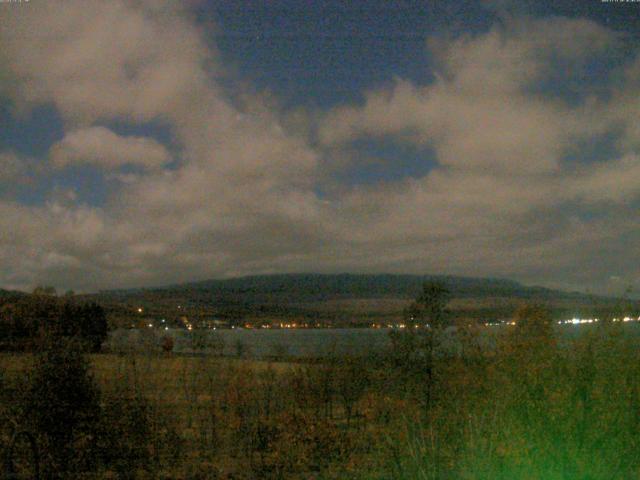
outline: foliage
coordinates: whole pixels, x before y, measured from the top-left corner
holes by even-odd
[[[89,370],[89,364],[76,344],[68,341],[58,340],[47,345],[44,351],[38,356],[30,378],[23,405],[23,420],[36,434],[42,451],[48,455],[43,456],[45,470],[51,475],[65,474],[75,472],[95,471],[97,467],[97,428],[100,418],[99,391]]]
[[[416,325],[420,327],[429,327],[432,329],[442,329],[448,326],[449,314],[446,308],[451,296],[450,291],[443,283],[429,282],[424,284],[421,292],[416,299],[405,311],[405,320],[408,326]]]
[[[442,371],[441,396],[431,412],[431,418],[425,423],[407,423],[396,438],[402,445],[395,448],[394,478],[526,479],[618,479],[635,478],[640,471],[637,450],[640,430],[638,364],[639,354],[629,341],[607,327],[591,326],[579,338],[560,344],[547,312],[538,306],[525,306],[514,317],[516,325],[501,333],[495,349],[469,358],[449,359],[438,367]]]
[[[105,472],[123,478],[326,479],[585,479],[593,480],[638,478],[640,471],[640,351],[622,323],[556,326],[543,306],[523,306],[514,316],[515,325],[492,328],[461,322],[450,328],[447,316],[442,328],[406,330],[406,338],[415,341],[410,357],[394,350],[387,355],[335,356],[302,363],[279,363],[209,356],[151,355],[93,356],[93,370],[101,391],[99,414],[92,442],[76,440],[89,437],[79,433],[71,441],[79,458],[92,451]],[[433,355],[427,364],[424,339],[435,330],[454,335],[461,345],[458,349],[442,348],[445,337],[433,337]],[[581,335],[567,336],[567,332],[580,328]],[[6,373],[5,385],[18,376]],[[12,362],[25,358],[14,354]],[[447,304],[433,301],[444,310]],[[11,396],[0,399],[9,403]]]
[[[437,359],[438,350],[446,328],[450,323],[450,316],[446,307],[450,297],[450,292],[445,286],[439,283],[425,283],[421,293],[411,305],[405,310],[405,328],[400,331],[391,331],[393,359],[401,379],[408,389],[417,393],[417,399],[427,412],[431,407],[433,397],[436,392],[435,384],[438,380]]]
[[[120,479],[135,478],[138,470],[150,472],[152,468],[151,462],[152,458],[150,445],[151,431],[150,407],[147,401],[142,397],[131,394],[124,390],[104,397],[99,435],[99,449],[103,464],[108,468],[116,472]]]
[[[19,297],[0,305],[0,348],[7,350],[33,350],[38,348],[40,344],[52,338],[73,337],[83,340],[86,347],[92,351],[99,351],[103,342],[107,337],[107,320],[103,309],[95,303],[79,303],[70,298],[59,298],[51,294],[43,293],[36,289],[36,293]]]

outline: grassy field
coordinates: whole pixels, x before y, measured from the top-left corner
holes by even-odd
[[[363,357],[346,356],[316,364],[293,363],[165,355],[91,355],[90,366],[104,404],[113,399],[125,399],[122,417],[130,418],[129,409],[143,401],[147,436],[133,435],[140,426],[133,424],[132,430],[116,416],[109,417],[119,432],[118,442],[129,442],[130,451],[142,451],[147,460],[100,467],[97,478],[289,479],[559,479],[628,479],[640,476],[640,353],[637,336],[629,336],[622,325],[589,326],[582,335],[558,343],[555,330],[521,327],[505,329],[490,352],[480,346],[480,332],[473,327],[461,331],[462,354],[429,359],[419,336],[406,333],[388,354]],[[6,384],[18,384],[27,377],[35,357],[31,355],[1,354],[0,367]]]

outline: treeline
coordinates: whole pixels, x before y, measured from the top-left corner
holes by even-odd
[[[4,351],[31,351],[37,349],[46,341],[59,338],[75,338],[83,341],[84,345],[92,351],[99,351],[103,342],[106,340],[108,328],[105,313],[101,306],[92,302],[82,302],[75,299],[71,294],[61,297],[56,296],[54,292],[41,289],[37,289],[32,295],[8,296],[0,299],[0,349]]]

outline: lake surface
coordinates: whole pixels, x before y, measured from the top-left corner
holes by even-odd
[[[241,355],[255,357],[280,356],[306,357],[349,353],[360,354],[382,350],[390,345],[389,329],[241,329],[206,330],[194,333],[183,330],[171,329],[167,331],[150,329],[146,330],[129,330],[121,329],[110,333],[108,343],[112,350],[129,350],[140,351],[157,348],[165,335],[174,339],[174,352],[179,353],[193,353],[197,351],[208,353],[214,353],[221,350],[224,355]]]
[[[121,329],[110,332],[108,342],[110,349],[114,351],[157,351],[162,342],[163,337],[170,336],[174,341],[174,352],[188,354],[193,353],[220,354],[231,356],[239,355],[258,358],[276,356],[309,357],[349,354],[363,354],[383,350],[391,345],[389,329],[243,329],[202,330],[191,332],[181,329],[159,330],[150,329]],[[597,325],[562,325],[556,327],[559,340],[567,342],[597,328]],[[484,327],[480,340],[489,348],[498,333],[509,327],[501,326]],[[640,322],[618,325],[626,335],[640,340]],[[458,346],[454,328],[446,332],[445,339],[446,349],[456,350]]]

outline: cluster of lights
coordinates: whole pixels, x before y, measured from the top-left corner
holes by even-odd
[[[154,326],[154,324],[152,323],[148,323],[148,328],[153,328]],[[166,326],[164,328],[165,331],[168,331],[170,327]]]
[[[598,323],[600,320],[597,318],[571,318],[573,319],[561,320],[557,321],[557,325],[562,325],[567,324],[571,325],[588,324]],[[514,320],[509,322],[484,322],[484,326],[501,326],[506,325],[513,326],[517,324]],[[640,321],[640,316],[637,318],[627,316],[623,318],[613,318],[612,321],[615,322],[631,322]]]
[[[187,329],[188,331],[192,331],[193,327],[191,323],[185,318],[187,317],[184,317],[181,319],[184,325]]]
[[[291,328],[297,328],[298,326],[295,322],[293,323],[280,323],[280,328],[290,329]]]
[[[596,323],[600,321],[598,318],[590,318],[586,319],[576,318],[567,320],[561,321],[556,322],[559,324],[571,324],[575,325],[582,324],[589,324]],[[621,322],[625,323],[630,322],[640,321],[640,316],[636,318],[627,316],[621,318],[613,318],[611,322]]]
[[[430,327],[429,323],[423,326],[418,324],[410,325],[412,324],[399,323],[401,324],[387,324],[388,329],[389,328],[404,329],[411,328],[415,329],[424,328],[430,328]],[[373,328],[381,328],[384,326],[380,325],[377,325],[377,326]]]
[[[600,322],[598,318],[588,319],[573,318],[573,319],[566,320],[562,320],[557,322],[559,324],[571,324],[575,325],[580,324],[588,324]]]
[[[374,329],[387,328],[405,329],[408,328],[429,328],[428,324],[423,326],[416,324],[414,325],[402,323],[398,324],[379,324],[373,323],[369,326]],[[569,325],[592,324],[601,321],[597,318],[574,318],[570,319],[557,321],[558,325],[568,324]],[[500,321],[498,322],[484,322],[483,325],[487,327],[500,326],[516,326],[516,321]],[[279,328],[286,329],[305,328],[309,325],[303,324],[294,323],[279,323]],[[613,318],[611,322],[623,322],[623,323],[640,321],[640,315],[636,318],[628,316],[621,318]],[[182,321],[187,330],[192,331],[194,326],[184,317]],[[169,330],[169,326],[165,325],[166,321],[163,317],[160,321],[164,326],[165,331]],[[263,324],[259,328],[266,329],[271,329],[273,325]],[[147,323],[148,328],[154,328],[154,323]],[[142,313],[144,308],[138,307],[136,312]],[[252,324],[245,324],[244,328],[253,328]],[[316,323],[316,327],[321,327],[320,323]],[[211,330],[216,330],[216,327],[212,327]],[[237,327],[233,326],[230,328],[234,329]]]

